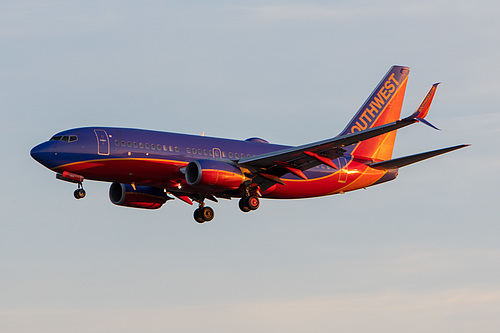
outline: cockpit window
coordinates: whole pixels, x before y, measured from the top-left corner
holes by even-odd
[[[58,141],[73,142],[78,140],[78,136],[74,135],[66,136],[60,136],[56,135],[51,138],[50,141]]]

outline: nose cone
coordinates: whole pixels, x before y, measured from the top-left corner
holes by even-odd
[[[48,167],[50,163],[51,157],[51,153],[50,145],[46,142],[38,145],[33,148],[30,152],[31,157],[43,165]]]

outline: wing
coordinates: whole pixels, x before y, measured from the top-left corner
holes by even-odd
[[[436,128],[423,119],[427,114],[437,86],[437,84],[434,84],[415,113],[410,116],[400,120],[379,126],[360,131],[355,132],[308,144],[250,157],[243,158],[238,161],[239,165],[248,169],[251,174],[260,176],[264,179],[276,183],[281,183],[283,182],[278,178],[287,173],[291,173],[303,179],[307,179],[303,171],[322,164],[335,168],[338,168],[331,160],[341,156],[346,151],[342,148],[400,129],[420,121]]]

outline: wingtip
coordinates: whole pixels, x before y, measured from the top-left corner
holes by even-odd
[[[435,126],[425,119],[423,118],[415,118],[415,119],[436,130],[439,130],[440,132],[441,129]]]
[[[462,145],[458,145],[448,148],[449,150],[450,148],[450,151],[456,150],[464,148],[471,146],[471,144],[460,144]]]
[[[428,113],[433,99],[438,85],[441,83],[439,81],[438,83],[434,83],[421,103],[415,112],[410,116],[404,119],[407,120],[420,121],[431,127],[436,129],[439,130],[439,129],[428,122],[424,120]]]

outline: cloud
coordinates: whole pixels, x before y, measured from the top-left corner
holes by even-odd
[[[93,6],[71,1],[47,1],[43,2],[29,1],[12,1],[2,5],[3,9],[0,13],[0,39],[6,39],[27,38],[53,36],[68,35],[102,31],[113,27],[123,20],[122,14],[123,8],[115,6]]]
[[[38,310],[0,312],[4,327],[16,327],[20,331],[25,327],[38,327],[40,332],[65,332],[106,331],[135,332],[139,331],[158,332],[165,330],[176,332],[227,332],[231,331],[246,332],[268,332],[285,331],[290,332],[323,331],[327,328],[345,332],[363,331],[378,332],[393,331],[395,327],[404,328],[405,332],[439,331],[444,329],[455,332],[468,332],[475,327],[498,327],[500,320],[497,315],[500,305],[500,290],[458,289],[451,289],[434,293],[404,292],[393,290],[369,294],[311,298],[292,300],[273,300],[258,302],[217,304],[130,310],[89,309],[63,310],[36,309]]]
[[[347,6],[337,5],[294,4],[290,5],[264,6],[251,9],[258,18],[274,20],[318,20],[325,19],[348,20],[363,17],[382,17],[398,15],[411,16],[426,16],[432,14],[432,7],[430,3],[420,2],[412,4],[388,3],[382,5],[378,3],[369,3],[363,6],[348,4]],[[391,11],[387,11],[390,7]]]
[[[260,18],[276,20],[291,19],[300,19],[304,20],[334,18],[342,18],[349,14],[348,11],[327,7],[312,5],[285,5],[281,6],[267,6],[253,9],[256,16]]]

